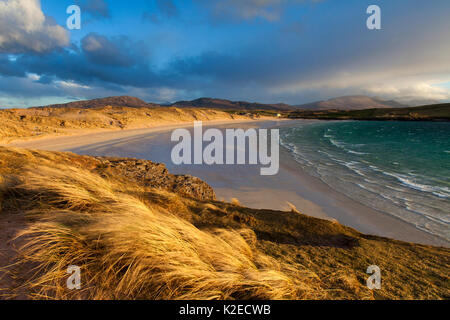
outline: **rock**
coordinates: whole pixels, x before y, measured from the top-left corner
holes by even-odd
[[[201,200],[215,200],[216,196],[213,188],[199,178],[188,175],[176,175],[170,174],[165,165],[146,160],[139,160],[123,158],[115,158],[95,157],[99,162],[95,171],[101,174],[108,174],[121,175],[130,178],[147,187],[162,189],[185,196]]]

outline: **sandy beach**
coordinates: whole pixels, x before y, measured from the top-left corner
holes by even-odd
[[[386,213],[372,209],[334,190],[319,179],[306,174],[286,149],[280,148],[280,170],[276,176],[261,176],[259,172],[260,166],[252,165],[215,166],[201,165],[173,165],[171,159],[171,149],[176,144],[170,141],[170,136],[173,129],[182,127],[189,128],[193,125],[182,124],[146,129],[138,129],[118,131],[98,131],[70,136],[50,137],[13,143],[9,146],[56,151],[69,151],[83,155],[141,158],[164,163],[171,172],[177,174],[189,174],[201,178],[213,187],[219,200],[238,199],[241,204],[253,208],[259,208],[289,210],[288,201],[304,214],[324,219],[335,219],[342,224],[352,227],[363,233],[372,234],[410,242],[443,246],[449,246],[449,242],[422,231],[407,223]],[[258,121],[238,120],[236,121],[216,121],[204,123],[204,127],[212,127],[221,129],[232,128],[267,128],[291,125],[292,121]]]

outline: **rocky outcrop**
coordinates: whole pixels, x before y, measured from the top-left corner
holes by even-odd
[[[146,187],[157,188],[162,189],[185,196],[201,200],[216,200],[215,191],[207,183],[196,177],[188,175],[176,175],[170,174],[168,170],[164,164],[156,163],[151,161],[125,158],[115,158],[95,157],[100,162],[95,170],[101,174],[110,174],[119,175],[133,179]]]

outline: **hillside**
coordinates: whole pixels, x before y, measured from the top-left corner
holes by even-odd
[[[255,116],[235,115],[217,110],[189,109],[182,109],[170,107],[149,108],[119,107],[114,107],[108,106],[99,108],[48,108],[12,109],[0,110],[0,142],[7,142],[16,139],[39,137],[52,134],[68,134],[81,131],[87,129],[115,129],[119,130],[124,129],[147,128],[163,125],[175,124],[187,122],[191,123],[197,120],[205,121],[213,120],[251,119]]]
[[[222,299],[450,299],[449,276],[450,249],[413,244],[362,234],[337,222],[316,219],[300,213],[250,209],[239,205],[216,201],[205,183],[188,176],[180,178],[185,182],[183,189],[174,189],[174,178],[161,166],[147,161],[79,156],[69,153],[42,152],[0,147],[0,297],[7,299]],[[371,291],[365,286],[367,266],[376,264],[382,270],[382,290]],[[82,271],[82,290],[68,291],[65,285],[68,265],[78,265]]]
[[[38,107],[36,108],[77,108],[81,109],[96,108],[101,108],[109,106],[114,107],[146,108],[155,107],[159,106],[158,104],[148,103],[140,99],[135,97],[125,96],[119,96],[113,97],[102,98],[90,100],[76,101],[68,103]]]
[[[172,106],[182,108],[211,108],[215,109],[238,110],[246,111],[257,110],[291,110],[296,108],[289,105],[280,103],[281,104],[269,104],[253,103],[241,101],[233,101],[221,99],[205,98],[195,99],[197,100],[187,101],[181,101],[173,103]]]
[[[199,108],[210,109],[233,110],[245,111],[266,110],[284,111],[301,109],[314,110],[329,110],[333,109],[344,110],[358,110],[376,108],[384,108],[407,107],[395,101],[387,101],[366,96],[346,96],[300,105],[294,106],[282,103],[274,104],[266,104],[254,102],[238,101],[232,101],[223,99],[207,98],[201,98],[190,101],[180,101],[166,105],[181,108]],[[127,96],[119,96],[117,97],[110,97],[90,100],[70,102],[70,103],[46,106],[36,108],[66,108],[89,109],[98,109],[110,106],[111,107],[148,108],[163,107],[155,103],[148,103],[138,98]]]
[[[344,110],[358,110],[374,108],[382,108],[407,107],[395,101],[387,101],[366,96],[346,96],[330,99],[325,101],[321,101],[300,105],[293,106],[286,104],[269,104],[253,103],[240,101],[236,102],[222,99],[202,98],[191,101],[182,101],[172,104],[172,106],[194,108],[209,108],[231,110],[251,111],[260,110],[273,110],[278,111],[301,110],[329,110],[333,109]]]
[[[327,110],[321,111],[305,110],[292,112],[287,115],[290,118],[318,119],[331,120],[347,120],[351,119],[356,120],[388,120],[411,121],[450,121],[450,103],[446,103],[442,104],[430,105],[425,106],[402,108],[389,108],[345,111],[343,110]]]
[[[387,101],[379,99],[366,96],[344,96],[323,101],[319,101],[311,103],[295,106],[300,109],[323,110],[330,110],[334,109],[343,110],[357,110],[379,108],[394,108],[408,107],[405,105],[403,105],[395,101]]]

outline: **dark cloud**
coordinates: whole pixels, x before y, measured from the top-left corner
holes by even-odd
[[[110,11],[108,5],[105,0],[77,0],[76,2],[80,7],[82,10],[82,12],[86,12],[90,14],[92,17],[99,18],[110,18]]]
[[[166,16],[167,17],[174,17],[178,15],[178,10],[176,6],[173,2],[172,0],[156,0],[156,3],[158,8],[162,15]]]
[[[88,60],[96,64],[100,65],[124,67],[131,67],[140,63],[145,63],[148,58],[149,52],[144,43],[136,42],[125,36],[120,36],[109,38],[95,33],[91,33],[82,39],[81,43],[81,47]]]
[[[147,12],[143,12],[141,16],[142,21],[147,22],[149,22],[157,24],[161,22],[159,15],[153,12],[151,12],[145,11]]]
[[[26,55],[19,57],[15,63],[18,67],[28,71],[29,73],[33,73],[47,77],[54,78],[66,81],[74,81],[81,84],[89,85],[102,82],[140,87],[150,86],[154,84],[154,80],[155,76],[148,66],[144,64],[129,66],[125,66],[118,64],[99,64],[89,58],[84,52],[80,53],[75,53],[65,50],[61,52],[54,53],[41,57]],[[119,62],[123,64],[122,57],[115,58],[110,56],[110,62]]]
[[[39,78],[40,79],[34,80],[34,82],[42,84],[51,84],[58,80],[57,79],[55,76],[53,76],[44,75]]]
[[[182,83],[179,79],[180,77],[168,71],[161,73],[156,72],[151,66],[149,59],[149,52],[145,44],[133,41],[126,36],[112,37],[106,37],[92,32],[81,40],[81,48],[74,50],[70,48],[61,49],[44,55],[24,54],[16,56],[14,60],[5,55],[0,55],[0,75],[9,76],[25,77],[29,74],[36,74],[41,78],[34,81],[43,84],[50,84],[60,81],[74,82],[80,85],[113,87],[117,90],[121,86],[141,88],[147,88],[163,86],[175,86]]]
[[[27,78],[21,77],[0,77],[0,91],[2,94],[2,96],[8,95],[9,96],[24,98],[46,96],[59,96],[63,93],[56,86],[43,84],[31,80]]]
[[[17,55],[12,58],[8,54],[0,55],[0,74],[5,78],[0,84],[0,91],[16,93],[21,90],[26,90],[31,94],[43,94],[48,87],[48,94],[78,96],[87,98],[103,95],[129,94],[150,100],[188,99],[203,96],[256,101],[298,103],[347,94],[372,94],[380,96],[407,96],[414,92],[431,97],[439,96],[442,90],[431,86],[449,74],[448,54],[450,47],[449,34],[434,30],[447,30],[448,20],[445,14],[429,9],[423,4],[420,13],[420,19],[416,19],[414,24],[407,24],[411,17],[392,13],[386,12],[383,32],[370,32],[365,27],[365,10],[352,7],[335,15],[332,9],[309,20],[296,21],[294,17],[278,23],[249,24],[239,30],[246,32],[241,38],[233,29],[230,34],[219,26],[210,34],[205,31],[206,38],[199,40],[199,35],[181,30],[182,39],[173,47],[161,45],[160,40],[150,41],[154,54],[160,61],[153,61],[148,46],[125,36],[107,36],[97,33],[91,33],[81,39],[80,44],[38,53],[34,51]],[[282,7],[287,1],[237,1],[224,0],[236,10],[245,9],[251,5],[265,11],[278,3]],[[160,7],[156,12],[158,19],[163,15],[177,17],[177,9],[171,9],[170,3],[167,8]],[[190,41],[195,45],[199,44],[201,48],[176,52]],[[213,39],[214,45],[204,46],[212,35],[220,34],[224,38]],[[9,76],[18,87],[13,88],[6,82]],[[247,19],[264,16],[250,15],[246,14]],[[160,63],[162,55],[164,64]]]
[[[15,62],[8,57],[8,55],[0,55],[0,75],[8,76],[23,77],[25,76],[25,72],[21,69],[16,66]]]
[[[179,16],[177,7],[172,0],[156,0],[157,11],[153,12],[147,11],[142,14],[142,20],[157,24],[161,23],[165,21]]]

